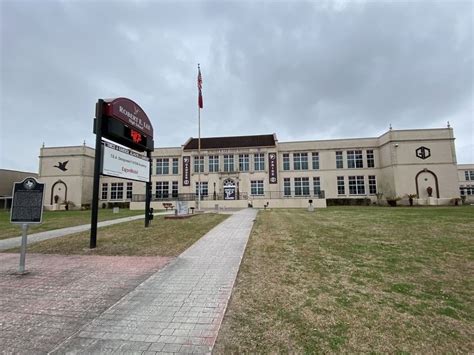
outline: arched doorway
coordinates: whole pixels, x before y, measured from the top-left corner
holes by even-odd
[[[236,198],[236,188],[235,181],[232,179],[225,179],[223,183],[224,196],[224,200],[235,200]]]
[[[424,169],[418,173],[415,178],[416,182],[416,191],[419,198],[428,198],[429,196],[427,189],[430,187],[432,188],[432,192],[431,196],[439,198],[440,194],[439,195],[439,190],[438,179],[435,173],[427,169]]]
[[[52,205],[55,203],[63,203],[61,202],[67,201],[67,187],[66,183],[61,180],[57,180],[52,186],[51,191],[51,197],[50,204]],[[54,196],[58,196],[57,201],[55,200]]]

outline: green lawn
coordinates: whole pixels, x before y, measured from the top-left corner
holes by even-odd
[[[85,224],[91,223],[91,210],[86,210],[84,211],[44,211],[42,224],[29,227],[29,233],[33,233]],[[0,240],[3,239],[20,236],[21,234],[21,226],[10,223],[10,213],[6,211],[0,211]],[[112,209],[99,209],[99,221],[109,220],[119,218],[141,214],[144,214],[144,211],[136,210],[120,209],[120,213],[113,214]]]
[[[188,219],[166,219],[162,216],[156,216],[149,227],[145,229],[143,220],[119,224],[98,229],[97,236],[97,249],[89,249],[90,232],[84,232],[59,238],[52,239],[37,243],[28,246],[28,253],[62,254],[67,255],[75,254],[86,255],[110,255],[133,256],[177,256],[204,235],[208,231],[228,217],[227,215],[205,213]],[[20,248],[16,248],[5,252],[18,252]]]
[[[468,353],[474,351],[474,207],[467,206],[430,208],[333,207],[310,213],[304,210],[272,210],[260,212],[255,223],[227,312],[214,351],[218,353],[367,353]]]

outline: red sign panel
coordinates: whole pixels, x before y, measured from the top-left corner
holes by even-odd
[[[130,134],[132,139],[134,143],[140,143],[142,140],[142,136],[139,132],[132,129],[131,131],[130,129]]]
[[[190,186],[190,163],[191,159],[190,156],[184,156],[183,159],[183,186]]]
[[[133,101],[127,98],[116,98],[114,99],[105,99],[104,114],[107,116],[114,117],[130,127],[148,137],[153,138],[153,128],[149,119],[141,107]]]
[[[270,153],[268,154],[269,160],[269,183],[272,184],[277,184],[277,154],[275,153]]]

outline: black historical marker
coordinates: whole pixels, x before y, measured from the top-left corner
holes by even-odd
[[[11,223],[25,224],[42,223],[43,201],[44,184],[37,182],[35,178],[29,177],[22,182],[18,182],[14,184],[12,205],[11,212],[11,217],[10,219]]]

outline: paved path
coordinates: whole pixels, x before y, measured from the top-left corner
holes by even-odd
[[[18,269],[19,254],[0,253],[0,354],[45,354],[54,349],[82,327],[97,317],[174,258],[162,257],[72,256],[33,254],[28,254],[27,264],[30,274],[20,276],[12,273]]]
[[[88,354],[114,352],[151,354],[156,353],[210,353],[215,342],[227,305],[253,223],[257,210],[246,209],[237,212],[209,232],[202,238],[164,268],[152,276],[97,318],[84,327],[55,350],[56,354],[73,353]]]
[[[53,230],[31,234],[28,235],[28,244],[30,244],[45,240],[64,236],[85,231],[90,230],[90,224],[76,226]],[[98,223],[98,228],[112,225],[144,218],[144,215],[137,215],[135,216],[125,217],[112,220],[104,221]],[[0,251],[9,249],[21,246],[21,236],[7,239],[0,240]],[[172,214],[175,212],[161,212],[153,214],[156,215],[161,215]]]

